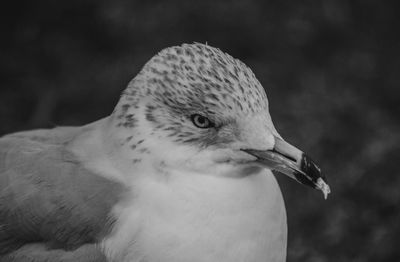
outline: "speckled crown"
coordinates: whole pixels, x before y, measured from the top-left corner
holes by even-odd
[[[245,113],[259,111],[267,106],[267,98],[264,90],[252,71],[242,62],[223,52],[219,49],[203,44],[195,43],[193,44],[185,44],[164,49],[152,58],[132,81],[123,94],[127,99],[134,99],[137,95],[138,91],[143,95],[153,95],[158,101],[173,107],[181,106],[188,107],[199,107],[206,109],[208,105],[213,107],[236,108]]]

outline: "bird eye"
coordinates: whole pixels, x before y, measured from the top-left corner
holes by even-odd
[[[198,114],[193,114],[195,115],[191,115],[191,119],[194,125],[199,128],[210,128],[214,126],[214,124],[207,118],[203,116]]]

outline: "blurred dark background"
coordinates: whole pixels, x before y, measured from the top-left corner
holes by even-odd
[[[313,1],[137,1],[120,0],[108,1],[82,0],[50,1],[10,1],[3,3],[0,13],[0,135],[20,130],[61,125],[81,125],[110,114],[125,86],[147,60],[162,48],[196,41],[218,47],[248,64],[266,89],[270,100],[270,110],[277,128],[285,139],[312,155],[328,176],[333,192],[325,202],[320,193],[301,186],[282,176],[278,176],[287,205],[289,230],[288,261],[353,261],[400,261],[400,176],[399,172],[400,150],[400,98],[400,36],[399,1],[343,0]]]

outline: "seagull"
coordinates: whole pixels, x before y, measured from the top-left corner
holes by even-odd
[[[286,260],[287,232],[286,212],[281,190],[271,170],[276,170],[303,184],[322,191],[326,199],[331,190],[319,167],[304,153],[284,140],[275,129],[269,113],[267,96],[264,89],[248,66],[217,48],[204,44],[194,43],[166,48],[150,59],[123,92],[114,110],[110,116],[81,127],[60,127],[14,133],[0,138],[0,261],[72,261],[77,262],[102,261],[123,262],[188,261],[273,262]]]

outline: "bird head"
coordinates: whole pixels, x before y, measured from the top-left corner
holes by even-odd
[[[319,168],[306,154],[283,140],[276,130],[269,114],[267,96],[264,89],[251,70],[243,63],[218,49],[202,44],[195,43],[166,48],[152,58],[129,84],[122,96],[112,116],[114,126],[122,131],[122,141],[132,152],[132,164],[138,164],[146,159],[154,165],[162,165],[166,170],[173,169],[211,175],[239,177],[251,175],[262,168],[279,171],[303,184],[322,190],[325,196],[329,193],[329,187]]]

